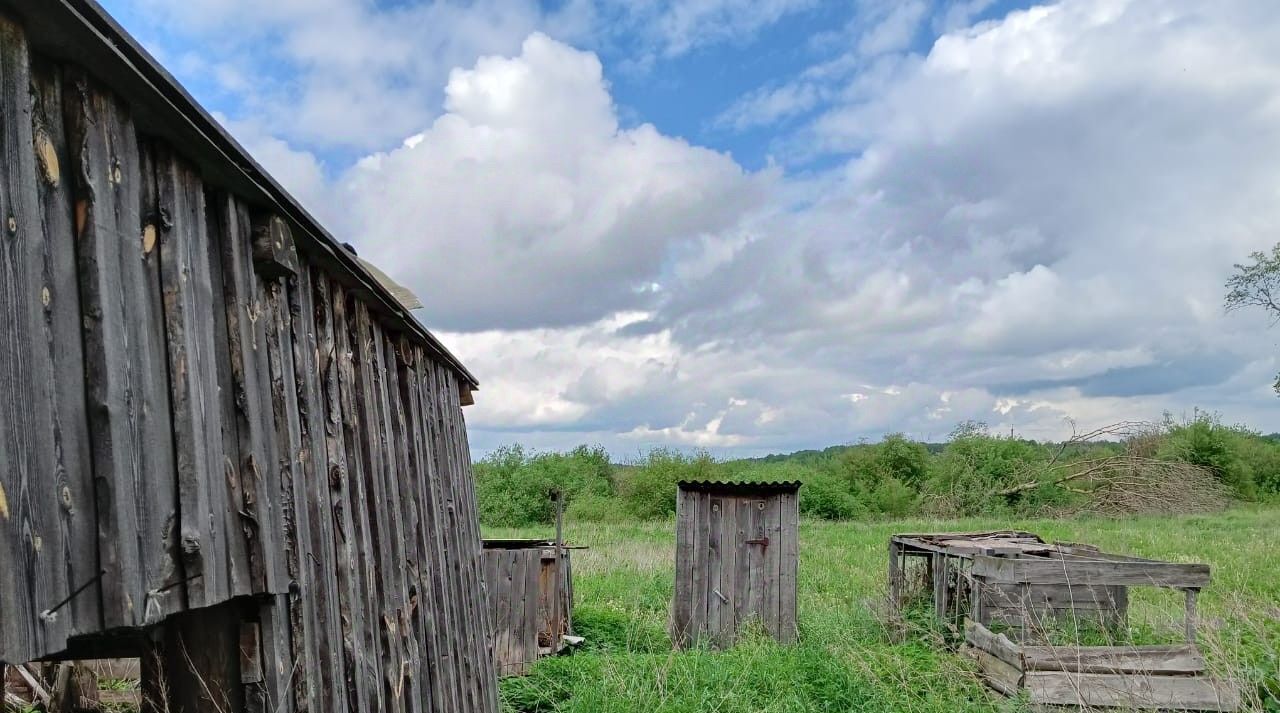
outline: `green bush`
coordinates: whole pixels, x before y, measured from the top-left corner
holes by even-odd
[[[949,442],[934,464],[933,473],[928,484],[928,490],[945,504],[944,510],[959,515],[1000,512],[1008,509],[1009,503],[992,498],[992,493],[1025,482],[1048,458],[1046,450],[1038,444],[1018,439],[993,436],[988,433],[984,424],[963,423],[955,429]]]
[[[619,478],[618,489],[632,515],[642,519],[669,517],[675,515],[677,483],[683,480],[697,481],[723,479],[723,474],[718,463],[706,452],[689,455],[673,449],[655,448]]]
[[[1251,498],[1256,495],[1252,469],[1242,456],[1246,441],[1252,434],[1242,428],[1224,426],[1216,415],[1197,411],[1191,420],[1176,424],[1167,413],[1165,419],[1166,434],[1157,452],[1161,458],[1186,462],[1204,468],[1242,497]]]
[[[482,523],[495,526],[523,526],[535,524],[551,524],[554,520],[555,504],[551,497],[554,492],[564,493],[566,507],[572,508],[574,502],[585,497],[608,497],[613,493],[612,470],[607,452],[601,447],[580,446],[569,452],[530,454],[517,444],[499,448],[474,465],[476,497]]]

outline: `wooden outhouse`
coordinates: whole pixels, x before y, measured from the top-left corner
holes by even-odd
[[[549,539],[485,539],[484,544],[484,569],[495,662],[499,676],[524,674],[538,658],[560,652],[566,644],[565,636],[572,635],[572,605],[573,601],[570,550]]]
[[[731,646],[742,631],[755,624],[782,643],[792,643],[796,637],[796,586],[798,555],[798,482],[747,483],[749,482],[680,482],[678,486],[675,589],[671,619],[671,639],[678,648],[703,643],[719,648]]]
[[[187,713],[431,711],[494,713],[499,705],[485,612],[480,540],[463,411],[478,382],[355,255],[321,226],[93,0],[0,0],[0,433],[0,661],[140,657],[148,706]]]

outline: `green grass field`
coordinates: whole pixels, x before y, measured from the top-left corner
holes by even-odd
[[[640,713],[848,711],[1017,711],[1023,706],[987,692],[964,660],[940,647],[938,632],[921,623],[897,643],[882,623],[887,539],[893,532],[977,530],[1015,527],[1036,532],[1049,539],[1092,543],[1107,550],[1175,561],[1212,564],[1213,583],[1199,598],[1203,620],[1201,643],[1216,673],[1241,681],[1250,710],[1280,711],[1280,608],[1280,508],[1273,506],[1206,515],[1114,519],[929,521],[918,519],[870,523],[802,522],[798,592],[800,643],[784,648],[759,637],[749,638],[727,652],[672,651],[665,630],[673,584],[674,531],[673,522],[567,525],[567,540],[591,548],[574,552],[577,633],[589,639],[577,653],[541,660],[528,677],[504,679],[502,690],[505,710]],[[1129,625],[1135,639],[1175,643],[1181,637],[1181,593],[1136,587],[1131,592]],[[486,537],[548,536],[548,529],[488,529]]]

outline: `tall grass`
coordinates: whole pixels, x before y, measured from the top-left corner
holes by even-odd
[[[871,523],[802,521],[798,599],[800,638],[798,645],[783,648],[762,637],[750,637],[728,651],[672,651],[665,630],[673,584],[674,542],[672,521],[569,524],[569,540],[591,549],[574,551],[576,627],[588,642],[575,654],[540,661],[528,677],[503,680],[504,710],[624,713],[859,711],[1018,711],[1022,705],[987,691],[966,661],[942,647],[942,634],[927,616],[914,617],[905,637],[887,627],[883,613],[887,538],[894,532],[1018,527],[1053,539],[1092,543],[1109,550],[1175,561],[1210,563],[1214,582],[1200,597],[1201,643],[1215,671],[1242,682],[1249,710],[1280,710],[1280,537],[1280,510],[1273,506],[1239,509],[1211,515],[1109,519],[1090,517],[1066,520],[973,518],[947,521],[912,519]],[[1177,641],[1181,631],[1181,601],[1170,592],[1132,588],[1129,623],[1136,639]],[[541,528],[486,530],[486,536],[545,535]]]

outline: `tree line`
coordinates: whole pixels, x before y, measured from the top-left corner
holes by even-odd
[[[925,444],[895,433],[877,441],[754,459],[718,459],[705,452],[655,448],[627,463],[614,464],[603,447],[583,445],[568,451],[536,452],[516,444],[499,448],[474,464],[481,521],[489,526],[522,526],[551,523],[555,513],[551,493],[563,493],[568,518],[584,521],[667,518],[674,515],[677,481],[695,480],[801,481],[800,508],[809,517],[838,520],[912,516],[1049,515],[1090,511],[1108,513],[1164,511],[1176,512],[1223,507],[1232,502],[1280,498],[1280,435],[1265,436],[1242,426],[1225,424],[1216,415],[1200,412],[1180,421],[1166,415],[1161,422],[1117,424],[1059,442],[1044,442],[991,433],[983,423],[959,423],[944,444]]]

